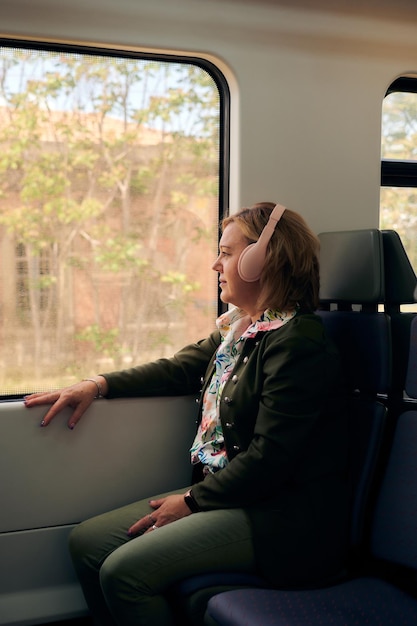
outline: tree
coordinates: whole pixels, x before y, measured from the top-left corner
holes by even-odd
[[[215,253],[218,192],[219,98],[215,83],[208,74],[196,66],[113,58],[52,53],[45,55],[8,50],[1,69],[1,93],[4,104],[0,112],[0,179],[3,192],[0,201],[0,224],[3,228],[3,248],[20,250],[19,265],[13,260],[16,281],[21,283],[24,297],[13,301],[20,303],[19,314],[2,320],[2,333],[15,343],[33,341],[33,348],[24,360],[25,376],[40,381],[54,368],[61,380],[54,379],[54,384],[62,384],[63,375],[78,376],[80,369],[95,372],[104,357],[115,367],[149,358],[164,346],[175,348],[183,341],[195,306],[211,309],[205,325],[213,318],[214,289],[206,295],[204,274],[192,255]],[[19,367],[16,362],[13,375],[17,381]]]

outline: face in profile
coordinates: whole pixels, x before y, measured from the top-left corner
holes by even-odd
[[[260,292],[260,286],[259,281],[249,283],[244,281],[239,275],[238,270],[238,263],[240,255],[244,248],[248,245],[248,241],[237,224],[231,221],[225,228],[222,235],[219,246],[219,255],[212,267],[216,271],[219,273],[219,281],[221,292],[220,297],[223,302],[234,305],[246,311],[249,315],[257,317],[256,303]]]

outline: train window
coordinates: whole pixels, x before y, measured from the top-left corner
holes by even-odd
[[[417,78],[409,77],[404,77],[396,80],[389,88],[383,102],[382,119],[382,152],[380,211],[380,228],[392,229],[396,230],[400,236],[415,271],[417,272]]]
[[[1,355],[0,360],[0,395],[9,398],[70,383],[88,375],[137,364],[156,357],[173,354],[176,349],[211,332],[219,307],[217,277],[210,267],[217,253],[219,219],[227,205],[228,151],[227,141],[228,97],[226,81],[216,68],[204,60],[106,50],[3,41],[0,47],[0,302]]]

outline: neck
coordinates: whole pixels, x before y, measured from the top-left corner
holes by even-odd
[[[263,311],[259,311],[254,313],[248,312],[248,313],[251,319],[252,323],[254,323],[258,320],[259,320],[261,316],[263,313]]]

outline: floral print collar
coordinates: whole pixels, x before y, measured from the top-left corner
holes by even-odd
[[[235,341],[239,339],[239,337],[246,338],[255,336],[259,332],[265,332],[276,329],[280,327],[292,319],[296,315],[297,309],[287,312],[283,312],[276,310],[266,309],[257,322],[252,323],[250,317],[246,312],[239,308],[235,307],[221,315],[216,321],[216,325],[224,340],[231,330],[232,330]]]

